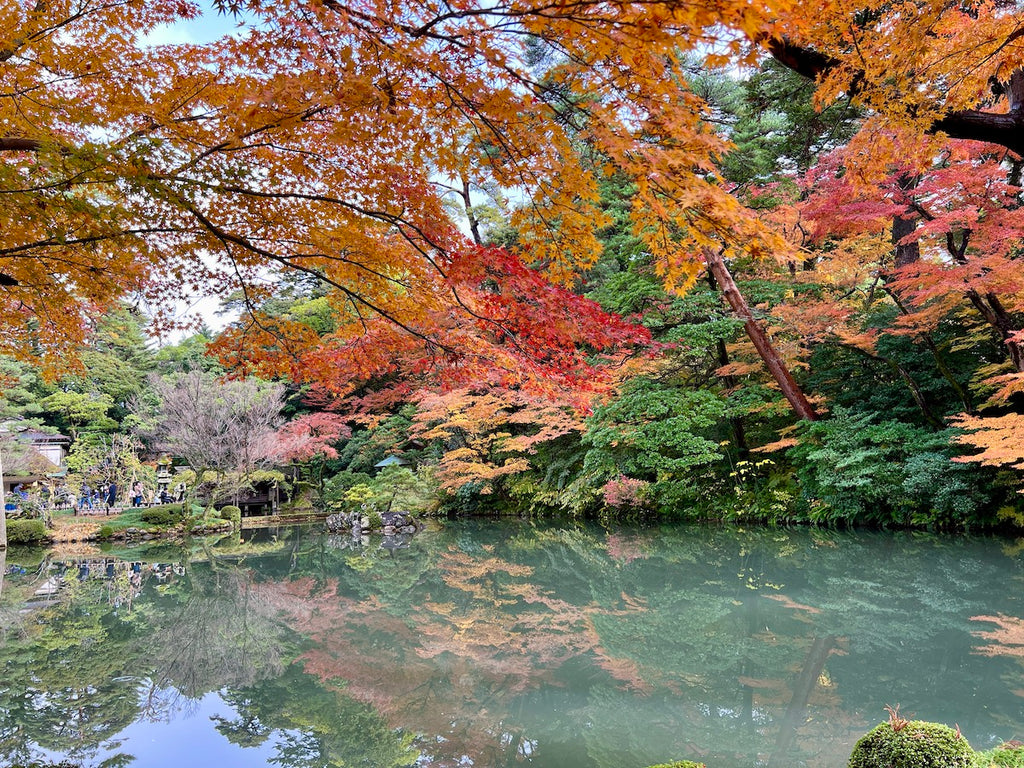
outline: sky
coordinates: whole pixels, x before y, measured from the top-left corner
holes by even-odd
[[[244,28],[244,23],[235,17],[217,12],[207,0],[198,3],[202,9],[202,15],[193,20],[183,20],[171,25],[161,25],[144,37],[142,43],[151,45],[174,44],[199,44],[212,42]],[[220,301],[217,297],[184,298],[174,310],[176,317],[199,316],[214,331],[221,331],[235,318],[235,314],[220,314]],[[161,345],[177,343],[191,335],[193,331],[177,331],[157,340]]]
[[[212,42],[239,29],[240,19],[229,15],[218,13],[209,2],[199,2],[203,14],[196,19],[180,21],[172,25],[161,25],[142,40],[150,45]]]

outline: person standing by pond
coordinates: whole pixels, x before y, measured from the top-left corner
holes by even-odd
[[[112,507],[115,505],[117,497],[117,487],[116,482],[111,481],[107,487],[105,501],[105,514],[109,515]]]
[[[94,509],[92,498],[92,490],[87,482],[83,481],[80,488],[80,493],[78,509],[83,512],[87,506],[90,511]]]

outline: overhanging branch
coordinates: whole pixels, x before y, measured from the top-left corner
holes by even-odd
[[[17,137],[0,137],[0,151],[26,151],[30,152],[37,151],[41,148],[42,144],[39,140]]]
[[[995,113],[978,110],[952,111],[925,128],[927,133],[946,133],[950,138],[979,141],[1000,145],[1024,157],[1024,103],[1011,105],[1016,108],[1008,114]],[[780,64],[809,79],[818,80],[842,66],[839,59],[810,48],[796,44],[786,38],[771,38],[765,37],[757,40]],[[852,98],[864,89],[864,72],[853,71],[845,93]],[[1010,78],[1021,79],[1024,74],[1018,69]],[[1019,31],[1012,36],[1019,36]]]

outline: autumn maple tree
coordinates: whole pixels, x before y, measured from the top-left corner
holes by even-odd
[[[0,205],[8,225],[0,247],[5,350],[54,362],[64,341],[85,336],[97,311],[126,295],[160,306],[184,293],[238,294],[249,315],[220,346],[229,360],[279,372],[296,370],[344,391],[349,379],[393,372],[396,353],[411,370],[454,369],[457,385],[495,366],[513,387],[532,374],[566,373],[565,383],[590,381],[594,349],[616,355],[642,338],[546,284],[571,286],[600,256],[598,182],[603,174],[620,174],[634,186],[631,221],[666,288],[684,292],[709,266],[797,414],[809,420],[816,416],[759,322],[730,282],[729,263],[738,257],[802,259],[798,246],[754,214],[721,176],[720,161],[730,151],[730,139],[716,131],[708,101],[689,87],[692,54],[713,65],[751,65],[767,55],[816,81],[819,104],[850,99],[867,117],[848,147],[854,171],[868,178],[923,174],[949,138],[982,140],[1014,153],[1021,116],[1021,36],[1018,10],[998,2],[839,3],[745,2],[614,4],[580,1],[553,6],[518,0],[490,6],[472,2],[221,2],[219,11],[244,14],[245,27],[208,44],[156,44],[149,35],[162,26],[199,15],[198,5],[178,1],[136,0],[114,5],[45,1],[7,6],[0,43]],[[304,274],[327,285],[334,328],[324,335],[286,317],[267,318],[259,310],[283,272]],[[512,215],[514,253],[485,247],[472,213],[474,193],[499,188],[519,204]],[[470,236],[460,231],[445,205],[453,188],[470,212]],[[1017,343],[1012,326],[1004,335],[1011,352]],[[581,146],[598,160],[580,163]],[[910,247],[905,232],[893,247]]]

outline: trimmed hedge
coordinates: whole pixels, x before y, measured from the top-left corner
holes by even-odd
[[[143,510],[140,514],[140,519],[147,524],[166,526],[179,524],[183,518],[182,504],[168,504],[156,506]]]
[[[50,537],[42,520],[7,520],[7,539],[9,544],[29,544],[47,541]]]
[[[232,524],[235,530],[240,530],[241,518],[241,511],[239,507],[232,505],[226,505],[219,510],[219,517],[222,519],[231,521]]]
[[[923,721],[907,721],[892,712],[893,720],[879,724],[858,741],[849,759],[849,768],[1024,768],[1024,743],[1016,741],[1007,742],[987,751],[976,753],[959,731],[940,724]],[[686,760],[656,765],[647,768],[707,768],[704,764]]]

